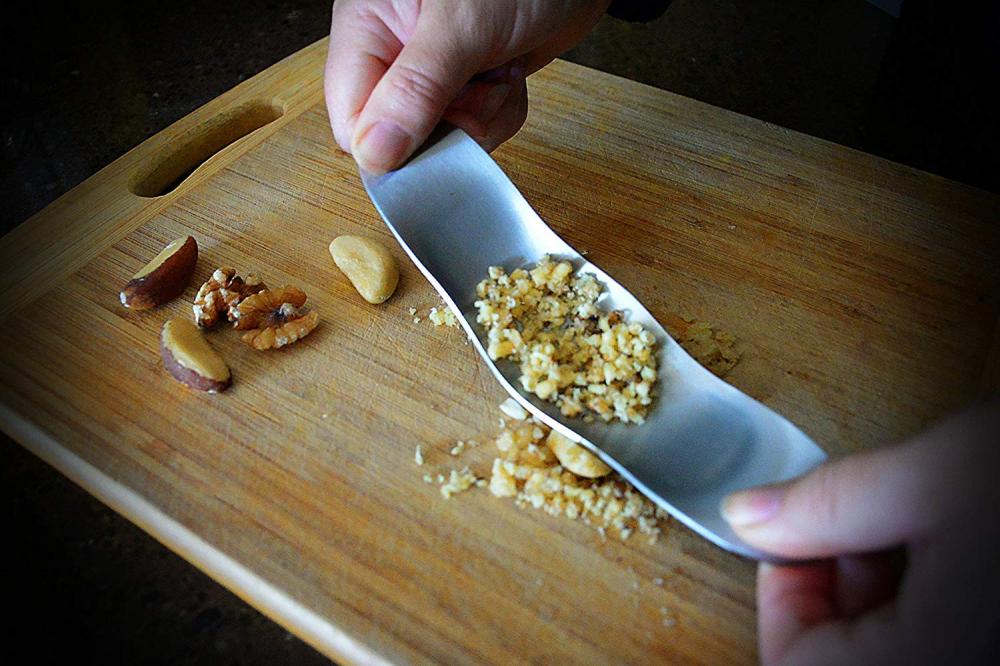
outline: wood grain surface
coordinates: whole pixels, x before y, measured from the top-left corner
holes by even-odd
[[[746,663],[756,660],[752,563],[725,553],[674,524],[658,542],[605,540],[584,525],[523,509],[476,489],[447,501],[420,476],[467,464],[485,476],[493,453],[485,443],[457,461],[446,453],[456,439],[490,439],[503,395],[458,331],[414,323],[407,309],[439,305],[436,294],[392,241],[362,189],[352,161],[332,142],[320,88],[325,43],[319,42],[237,87],[136,148],[0,240],[0,423],[3,429],[100,498],[327,654],[344,661]],[[533,107],[524,130],[494,156],[553,229],[632,290],[666,324],[682,316],[707,320],[739,336],[744,356],[728,380],[797,422],[833,456],[897,440],[996,386],[986,363],[996,343],[1000,288],[999,197],[848,149],[579,66],[559,61],[530,79]],[[266,354],[249,349],[232,330],[208,336],[234,370],[234,388],[214,397],[188,391],[164,373],[157,352],[159,330],[167,316],[189,316],[191,299],[201,281],[222,263],[257,272],[270,284],[299,284],[322,317],[318,330],[290,348]],[[118,303],[118,291],[130,276],[171,239],[190,233],[202,248],[194,280],[183,297],[154,311],[130,312]],[[399,292],[381,307],[365,303],[332,264],[326,244],[343,232],[370,236],[388,243],[403,267]],[[184,174],[184,164],[258,122],[261,109],[278,109],[281,117],[219,151],[164,197],[137,196]],[[426,451],[424,468],[412,461],[417,443]]]

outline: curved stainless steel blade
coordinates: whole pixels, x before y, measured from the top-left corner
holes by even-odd
[[[400,244],[458,317],[473,344],[505,389],[524,407],[551,428],[576,439],[678,520],[723,548],[756,559],[778,560],[742,542],[721,516],[718,504],[731,491],[795,478],[827,458],[809,437],[780,415],[711,374],[684,351],[633,295],[568,245],[545,224],[489,155],[461,130],[440,131],[410,162],[400,169],[378,178],[362,172],[362,180],[375,206]],[[518,366],[508,361],[492,362],[485,350],[485,331],[476,323],[475,288],[494,264],[510,270],[536,262],[545,254],[571,261],[579,271],[594,274],[606,289],[598,304],[607,310],[625,310],[630,321],[639,322],[656,335],[659,345],[659,391],[644,425],[589,423],[563,417],[556,406],[520,390]]]

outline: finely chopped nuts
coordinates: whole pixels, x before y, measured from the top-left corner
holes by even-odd
[[[635,531],[647,535],[651,543],[656,541],[667,514],[639,493],[616,473],[596,467],[581,470],[603,478],[587,478],[578,475],[562,464],[553,447],[578,458],[593,458],[587,465],[604,466],[602,462],[581,446],[554,432],[525,413],[525,418],[501,422],[502,429],[495,440],[500,456],[494,459],[489,480],[478,476],[466,466],[459,470],[449,470],[446,475],[439,473],[421,475],[425,484],[438,484],[441,495],[446,499],[475,487],[488,487],[493,496],[513,498],[517,506],[543,509],[551,515],[560,515],[580,520],[593,527],[603,538],[610,532],[625,542]],[[449,451],[454,457],[477,445],[477,441],[460,439]],[[423,452],[418,444],[413,457],[417,465],[424,464]]]
[[[656,540],[661,530],[659,524],[667,515],[614,472],[599,480],[582,478],[565,469],[547,444],[549,429],[534,418],[508,424],[495,441],[501,456],[493,461],[489,489],[494,496],[513,498],[519,507],[531,506],[545,511],[551,515],[563,515],[572,519],[581,519],[604,535],[610,530],[624,542],[635,532],[649,536],[651,542]]]
[[[656,338],[638,323],[627,324],[621,312],[600,312],[596,305],[602,287],[591,274],[575,274],[572,265],[566,261],[556,262],[546,255],[531,271],[519,268],[508,274],[500,267],[490,267],[489,277],[477,285],[477,320],[487,331],[487,351],[491,359],[508,359],[519,364],[521,387],[541,398],[556,403],[565,416],[572,417],[589,410],[608,422],[615,419],[628,423],[642,423],[652,402],[657,375]]]

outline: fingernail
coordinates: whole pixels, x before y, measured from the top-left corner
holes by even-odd
[[[731,525],[740,527],[754,525],[765,521],[775,516],[780,508],[783,492],[781,488],[760,488],[731,494],[723,500],[720,509],[723,516]]]
[[[399,166],[410,150],[412,139],[398,124],[389,120],[381,120],[370,127],[355,143],[353,153],[360,166],[367,171],[377,174],[385,173],[389,170]]]
[[[484,99],[483,104],[477,117],[483,121],[487,121],[493,118],[500,109],[510,93],[511,87],[509,84],[501,84],[496,86],[488,93]]]

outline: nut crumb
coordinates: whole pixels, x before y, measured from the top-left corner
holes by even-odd
[[[422,454],[421,445],[418,444],[415,449],[414,456],[414,460],[416,465],[421,466],[424,464],[424,459]]]
[[[451,456],[459,456],[464,450],[466,446],[466,442],[460,439],[455,445],[449,452]]]
[[[461,470],[451,470],[447,482],[443,483],[440,488],[440,492],[445,499],[449,499],[451,496],[464,491],[477,484],[478,478],[470,471],[468,467],[465,467]]]
[[[516,400],[509,396],[504,402],[500,404],[499,408],[504,414],[510,418],[518,421],[522,421],[528,418],[529,414]],[[504,424],[502,418],[501,420],[501,428]]]
[[[737,339],[731,333],[718,329],[705,321],[689,320],[683,319],[685,325],[676,337],[678,343],[697,361],[719,377],[725,377],[741,359],[742,355],[735,347]]]
[[[442,306],[442,308],[432,307],[429,312],[428,317],[435,326],[459,327],[459,324],[454,314],[449,307]]]

